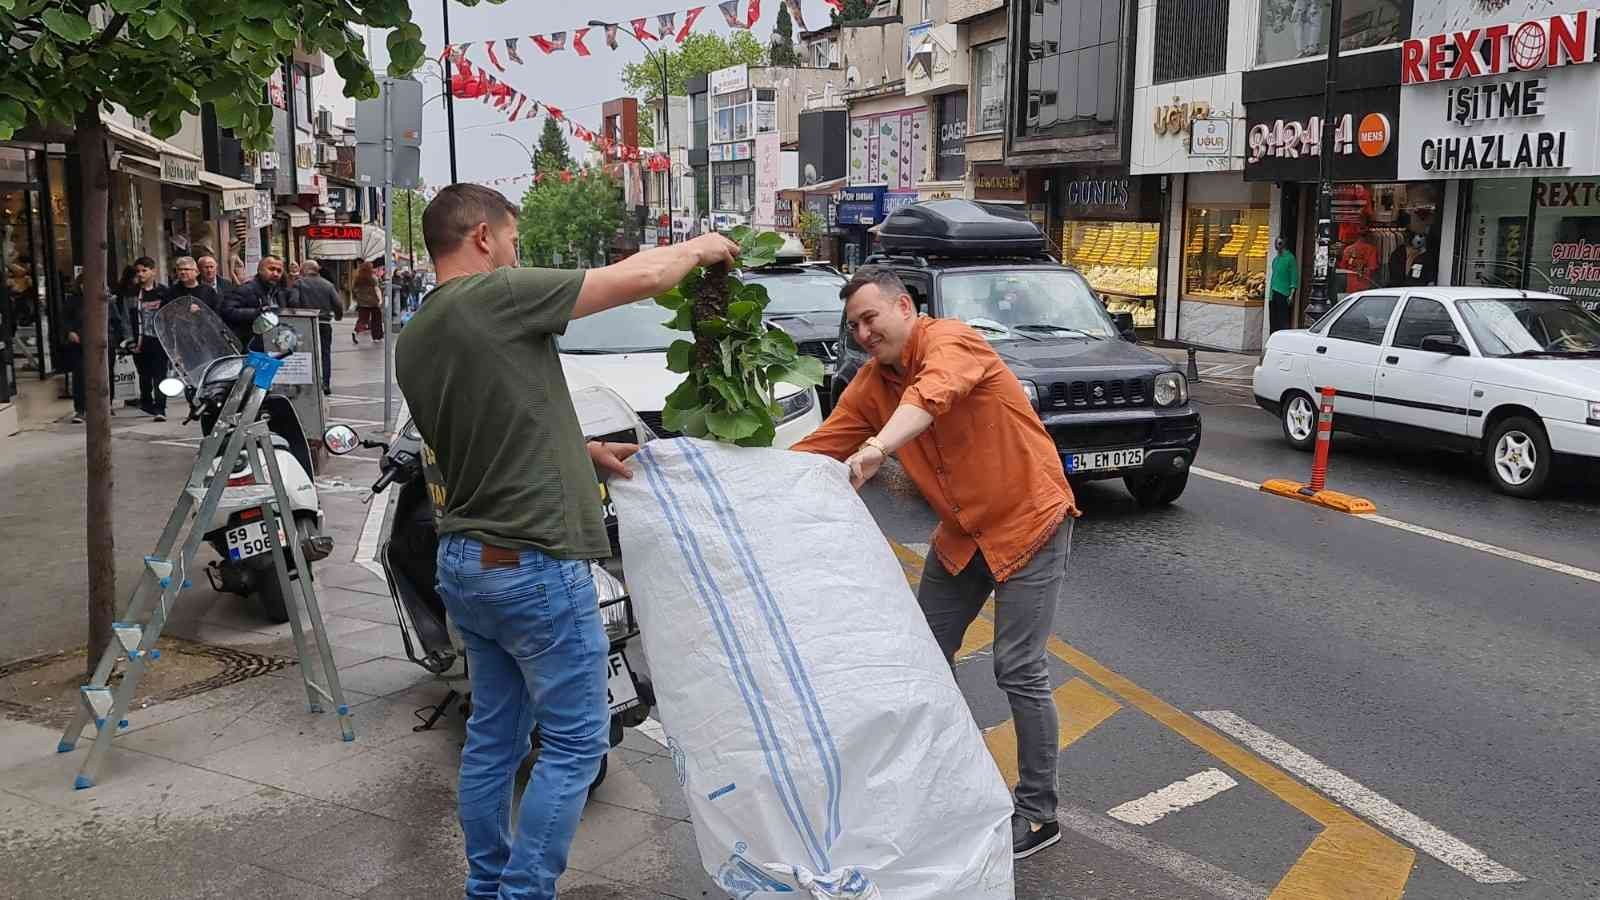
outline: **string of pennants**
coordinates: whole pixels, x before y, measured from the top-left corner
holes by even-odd
[[[524,65],[523,51],[530,44],[545,56],[570,50],[581,58],[593,55],[588,42],[594,25],[575,29],[525,36],[515,36],[449,45],[445,49],[445,58],[463,55],[471,48],[481,44],[491,65],[499,72],[508,71],[502,57],[517,65]],[[698,6],[681,11],[681,25],[678,11],[631,19],[626,26],[634,38],[643,43],[672,41],[679,45],[686,41],[706,7]],[[726,24],[733,29],[752,30],[761,17],[761,0],[724,0],[716,5]],[[619,48],[618,37],[624,27],[622,22],[601,25],[605,46],[614,51]],[[803,20],[800,16],[800,0],[784,0],[798,27],[804,30]]]

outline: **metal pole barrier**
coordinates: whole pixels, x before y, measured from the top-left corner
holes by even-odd
[[[1187,347],[1187,368],[1186,377],[1189,382],[1194,383],[1199,383],[1201,379],[1197,366],[1196,349],[1191,345]]]
[[[1335,388],[1324,386],[1321,390],[1321,404],[1317,427],[1317,433],[1311,479],[1308,492],[1314,494],[1325,489],[1331,442]]]

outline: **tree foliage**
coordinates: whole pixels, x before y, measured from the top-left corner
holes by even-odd
[[[413,267],[428,260],[422,225],[423,214],[429,200],[418,190],[398,189],[392,192],[393,239],[397,246],[413,256],[412,263]]]
[[[655,50],[644,61],[626,64],[623,69],[623,82],[628,92],[647,102],[660,96],[662,83],[660,57],[664,56],[667,62],[667,80],[671,96],[685,95],[687,80],[723,68],[739,64],[764,65],[767,59],[766,49],[749,31],[739,30],[726,37],[714,33],[698,32],[690,34],[683,44],[673,51]]]
[[[536,148],[535,170],[539,172],[558,172],[572,168],[574,164],[567,138],[559,122],[547,115]]]
[[[762,314],[769,301],[766,289],[758,283],[744,283],[722,266],[694,269],[679,285],[655,300],[675,315],[667,327],[692,332],[695,340],[677,340],[667,349],[668,370],[688,375],[682,384],[669,395],[662,415],[665,428],[695,437],[708,437],[742,446],[771,446],[783,410],[775,399],[774,385],[781,382],[808,388],[823,383],[823,369],[819,360],[799,355],[794,341],[785,331],[765,325]],[[755,268],[772,264],[785,239],[775,232],[758,233],[742,225],[728,235],[740,244],[740,267]]]
[[[346,94],[357,99],[377,96],[378,84],[355,28],[387,29],[391,72],[403,75],[423,60],[422,34],[405,0],[113,0],[101,5],[78,0],[0,0],[0,35],[6,35],[9,52],[0,56],[0,140],[31,124],[70,127],[90,105],[118,104],[134,116],[148,118],[152,132],[162,138],[178,131],[184,113],[198,114],[202,103],[213,103],[219,123],[253,148],[270,147],[273,119],[264,86],[296,49],[327,53],[344,81]]]
[[[569,170],[542,170],[542,178],[524,194],[518,219],[518,231],[522,264],[547,267],[596,264],[604,262],[606,250],[625,216],[620,187],[612,177],[598,169],[574,173]]]
[[[770,63],[775,66],[800,66],[800,58],[794,44],[793,25],[787,4],[780,4],[769,53]]]

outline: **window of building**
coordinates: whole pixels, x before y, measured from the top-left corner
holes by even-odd
[[[975,70],[972,75],[977,91],[977,112],[976,133],[988,133],[1002,130],[1005,122],[1005,100],[1007,67],[1006,42],[1002,40],[974,48],[973,59]]]
[[[1159,0],[1156,15],[1153,79],[1157,83],[1192,78],[1220,73],[1226,70],[1229,0]]]
[[[1258,46],[1257,63],[1264,64],[1325,55],[1327,50],[1330,0],[1261,0],[1261,28]],[[1410,16],[1410,4],[1401,0],[1343,0],[1340,52],[1379,46],[1399,41]]]
[[[711,98],[715,122],[712,138],[712,143],[725,143],[748,139],[752,128],[750,102],[751,92],[746,90]]]
[[[1025,29],[1021,76],[1026,83],[1020,99],[1018,130],[1022,135],[1072,135],[1099,131],[1119,118],[1121,90],[1120,43],[1123,0],[1032,0],[1030,13],[1022,21]]]
[[[694,210],[698,213],[703,213],[710,209],[709,196],[709,166],[698,166],[694,168],[693,176],[695,196],[695,203]]]
[[[755,178],[754,161],[747,160],[736,162],[715,164],[713,175],[713,209],[726,212],[749,213],[754,209],[754,182]]]

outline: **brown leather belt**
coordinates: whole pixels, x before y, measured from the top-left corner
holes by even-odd
[[[484,568],[498,567],[514,567],[520,564],[520,551],[491,545],[481,544],[480,563]]]

